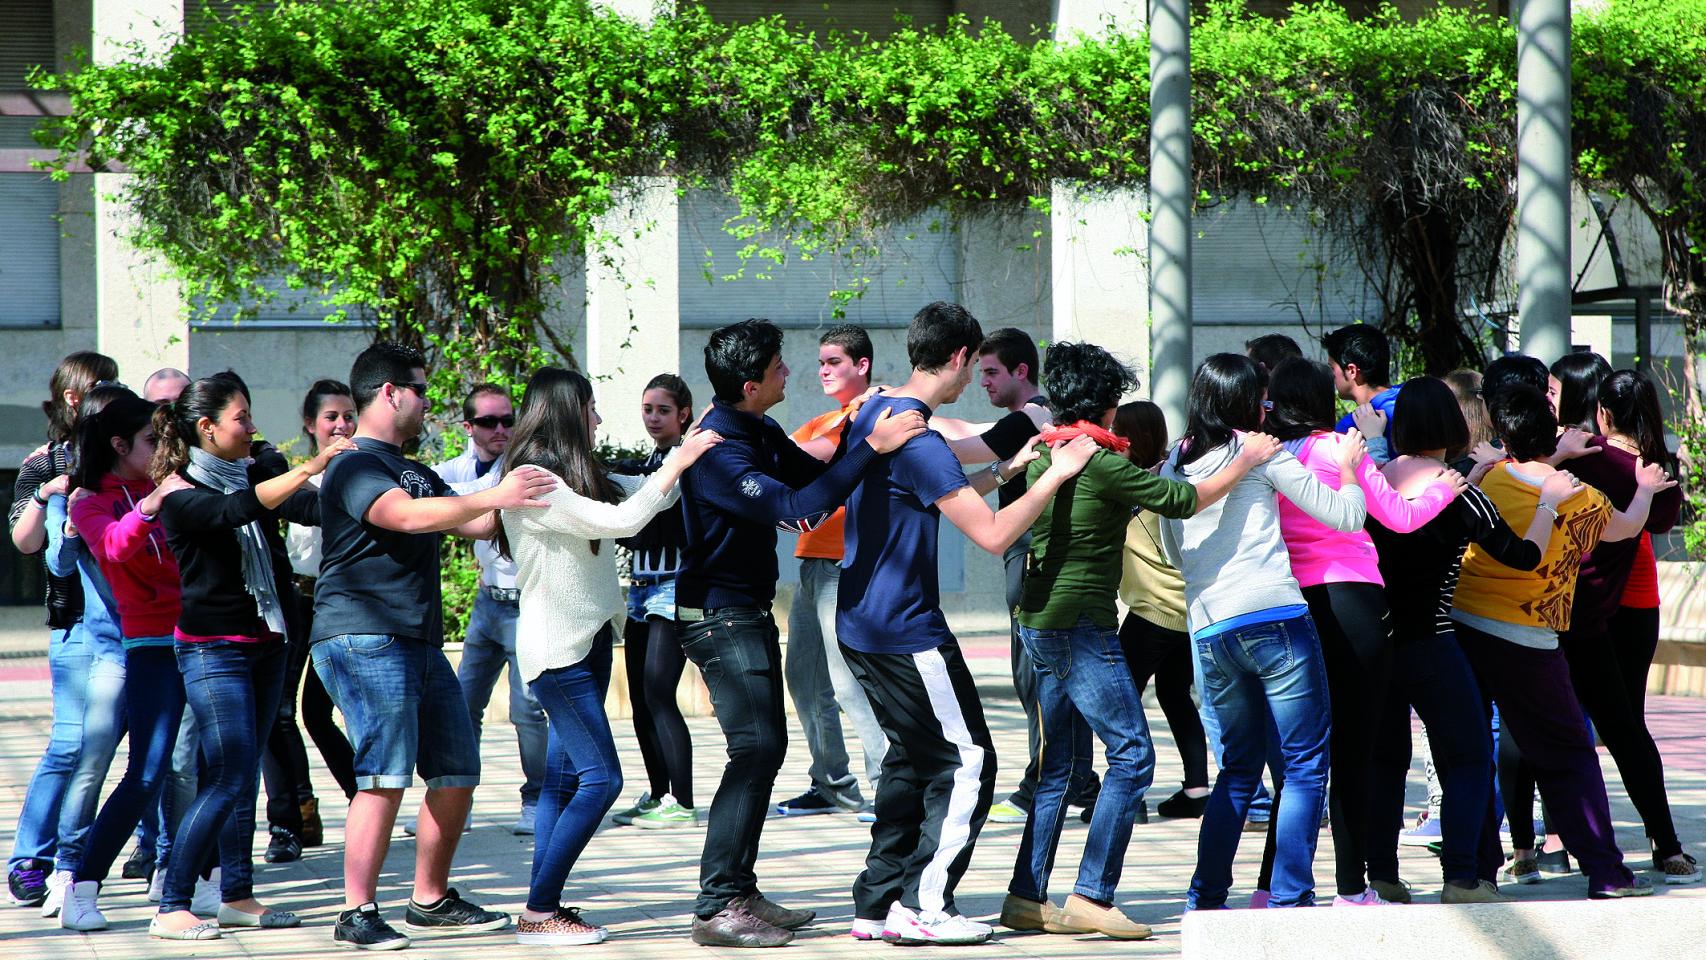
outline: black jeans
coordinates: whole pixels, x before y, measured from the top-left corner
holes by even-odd
[[[1186,633],[1162,627],[1128,612],[1119,631],[1119,642],[1140,696],[1145,690],[1151,677],[1155,679],[1157,699],[1167,720],[1184,768],[1183,787],[1188,788],[1208,788],[1206,736],[1197,707],[1191,697],[1194,649]]]
[[[1010,646],[1011,668],[1016,694],[1026,717],[1028,756],[1020,784],[1008,798],[1008,802],[1028,812],[1038,782],[1041,739],[1041,718],[1034,664],[1019,638],[1015,612],[1022,598],[1024,573],[1031,537],[1028,531],[1003,553],[1006,578],[1006,599],[1010,615]],[[1099,793],[1100,783],[1094,768],[1094,738],[1088,724],[1074,708],[1072,726],[1073,761],[1066,802],[1076,806],[1093,806]]]
[[[728,760],[712,802],[701,861],[701,889],[693,913],[707,919],[725,909],[731,900],[758,893],[755,866],[760,838],[770,807],[771,792],[787,746],[779,634],[769,608],[750,607],[706,608],[704,620],[676,622],[684,653],[701,671],[727,744]]]

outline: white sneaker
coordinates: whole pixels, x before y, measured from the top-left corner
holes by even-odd
[[[537,807],[532,804],[524,804],[521,808],[518,820],[510,826],[510,831],[513,835],[524,836],[530,836],[535,834]]]
[[[99,910],[96,903],[99,886],[94,880],[71,883],[66,891],[59,920],[61,928],[76,931],[96,931],[108,928],[108,921]]]
[[[890,940],[891,932],[897,937],[893,941],[905,945],[969,945],[989,941],[994,929],[989,925],[970,920],[962,916],[943,912],[915,913],[897,904],[885,922],[884,939]],[[897,918],[896,908],[902,912]]]
[[[152,871],[148,887],[147,896],[148,901],[158,903],[162,899],[165,875],[166,871],[157,865]]]
[[[1332,906],[1377,906],[1390,905],[1390,901],[1383,898],[1372,887],[1368,887],[1360,894],[1349,897],[1337,894],[1332,902]]]
[[[404,824],[403,831],[407,836],[413,837],[417,835],[418,823],[418,817],[411,819]],[[472,821],[472,813],[471,808],[464,823],[463,833],[471,833]],[[532,823],[531,814],[531,808],[523,807],[523,815],[528,823]]]
[[[44,918],[52,918],[58,915],[66,898],[67,892],[74,880],[73,876],[69,871],[55,870],[47,880],[47,895],[40,909],[40,915]]]
[[[210,918],[216,916],[222,903],[221,892],[221,867],[212,869],[210,878],[197,878],[190,908],[190,912],[201,918]]]
[[[852,922],[849,933],[853,939],[861,941],[871,941],[881,939],[885,931],[886,922],[861,918],[855,918]]]

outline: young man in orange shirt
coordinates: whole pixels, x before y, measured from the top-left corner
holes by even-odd
[[[776,813],[785,817],[863,810],[865,802],[849,760],[839,714],[847,712],[864,754],[866,776],[874,791],[888,743],[863,690],[848,669],[838,646],[835,629],[837,593],[843,549],[844,508],[838,508],[829,521],[800,535],[794,555],[800,560],[799,586],[790,611],[785,676],[811,757],[810,786],[802,795],[777,803]],[[827,462],[835,452],[848,417],[848,405],[869,389],[874,351],[868,333],[859,326],[839,325],[820,338],[819,377],[825,395],[836,401],[838,408],[813,418],[791,435],[802,450]]]

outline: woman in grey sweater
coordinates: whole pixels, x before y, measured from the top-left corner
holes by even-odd
[[[1198,865],[1187,897],[1187,909],[1224,909],[1239,836],[1267,754],[1270,734],[1279,747],[1275,776],[1287,786],[1274,820],[1278,850],[1268,906],[1304,906],[1313,903],[1313,863],[1328,765],[1329,702],[1319,639],[1281,539],[1277,495],[1282,494],[1319,522],[1342,532],[1359,528],[1365,520],[1365,501],[1353,473],[1365,450],[1355,432],[1340,448],[1343,488],[1336,491],[1318,481],[1294,456],[1284,452],[1252,470],[1219,502],[1186,519],[1162,521],[1163,548],[1185,579],[1188,623],[1201,671],[1201,693],[1223,726],[1224,758],[1199,834]],[[1190,392],[1187,430],[1162,467],[1162,477],[1194,483],[1213,475],[1237,456],[1243,442],[1238,433],[1260,429],[1266,402],[1262,373],[1248,357],[1217,353],[1198,367]]]

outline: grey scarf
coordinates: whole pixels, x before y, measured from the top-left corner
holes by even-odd
[[[236,529],[242,557],[242,573],[246,589],[254,598],[260,613],[268,628],[282,636],[286,631],[282,608],[276,590],[270,549],[264,537],[259,521],[253,521]],[[228,461],[192,446],[189,450],[190,459],[186,472],[190,479],[227,494],[250,488],[247,466],[251,460]]]

